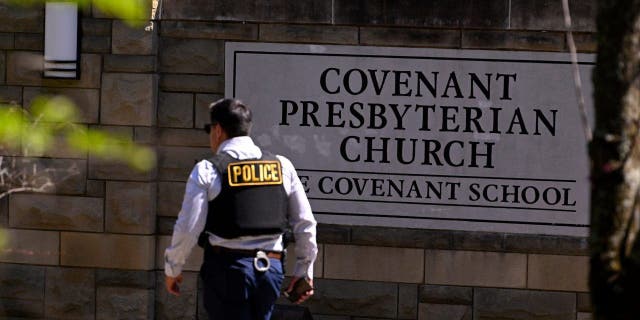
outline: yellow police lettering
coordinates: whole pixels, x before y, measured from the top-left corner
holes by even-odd
[[[228,170],[229,186],[241,186],[264,185],[282,184],[280,163],[277,161],[260,160],[256,161],[247,161],[232,163],[228,165]]]
[[[237,166],[234,166],[232,170],[233,170],[233,181],[238,181],[239,175],[240,177],[242,171],[241,167]]]

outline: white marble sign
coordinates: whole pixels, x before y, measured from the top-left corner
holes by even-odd
[[[324,223],[545,234],[586,235],[588,228],[589,192],[587,151],[568,54],[558,53],[462,50],[227,42],[225,60],[225,95],[243,100],[254,109],[253,137],[259,145],[273,152],[287,156],[296,166],[318,220]],[[592,108],[590,74],[594,64],[593,55],[581,55],[579,64],[587,107],[590,113]]]

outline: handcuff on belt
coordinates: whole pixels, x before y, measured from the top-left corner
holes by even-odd
[[[270,260],[266,253],[261,250],[257,250],[255,258],[254,256],[253,264],[255,269],[260,272],[266,272],[270,267]]]

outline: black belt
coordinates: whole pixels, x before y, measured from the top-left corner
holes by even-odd
[[[277,251],[272,251],[257,249],[252,250],[246,249],[235,249],[219,246],[208,246],[207,248],[211,250],[212,253],[219,254],[232,254],[241,255],[249,257],[255,257],[258,251],[261,251],[265,253],[267,257],[277,259],[282,259],[282,253]]]

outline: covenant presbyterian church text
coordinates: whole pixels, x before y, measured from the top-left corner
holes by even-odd
[[[349,135],[343,138],[340,144],[339,155],[347,162],[410,164],[418,163],[428,166],[433,166],[494,168],[496,141],[472,141],[477,139],[463,140],[463,133],[495,135],[556,135],[557,108],[548,106],[511,106],[518,78],[518,73],[447,73],[422,71],[363,69],[354,68],[346,70],[329,66],[319,76],[319,88],[324,96],[348,97],[353,100],[349,102],[328,99],[321,101],[280,99],[281,115],[279,126],[364,129],[379,131],[383,134],[395,131],[407,131],[424,138],[386,137],[379,134]],[[480,107],[459,105],[462,100],[499,101],[501,106]],[[380,103],[384,97],[407,97],[408,102],[420,101],[420,103]],[[449,139],[429,139],[432,132],[453,133]],[[376,102],[358,101],[358,97],[376,97]],[[435,99],[448,103],[434,104]]]

